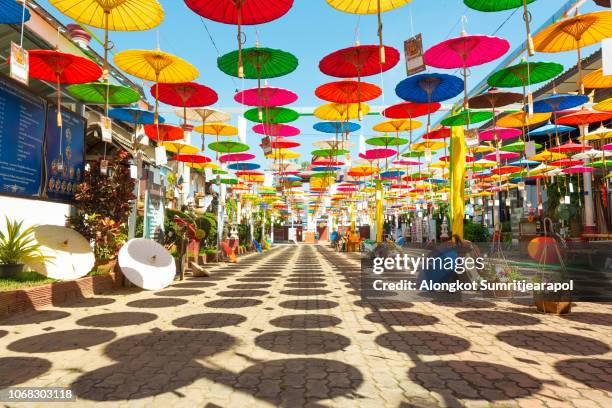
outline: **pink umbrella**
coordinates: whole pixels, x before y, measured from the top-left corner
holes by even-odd
[[[257,124],[252,129],[255,133],[269,136],[282,137],[289,137],[296,136],[300,134],[300,130],[297,128],[289,125],[283,124]]]
[[[232,153],[230,154],[226,154],[220,157],[219,161],[223,163],[234,162],[247,161],[255,158],[256,156],[252,154],[248,153]]]
[[[464,86],[464,108],[468,110],[467,77],[467,68],[490,62],[500,57],[508,51],[510,47],[509,42],[502,38],[483,35],[468,35],[463,30],[460,36],[442,42],[432,47],[424,53],[424,61],[426,65],[439,68],[450,69],[463,68]]]
[[[562,158],[564,159],[557,160],[549,163],[550,166],[564,167],[579,166],[584,165],[584,162],[580,160],[576,160],[568,158]]]
[[[267,107],[272,107],[288,105],[294,102],[298,99],[298,96],[293,92],[283,88],[271,87],[264,87],[260,89],[256,88],[250,89],[237,93],[234,98],[235,101],[248,106]]]
[[[396,160],[392,162],[394,165],[401,166],[419,166],[424,164],[418,161],[415,161],[403,159],[401,160]]]
[[[576,165],[578,166],[574,166],[563,169],[562,172],[568,174],[572,174],[589,173],[594,171],[594,167]]]
[[[493,128],[480,132],[479,133],[479,139],[482,141],[492,141],[496,140],[498,141],[515,138],[520,136],[522,132],[520,129],[508,128],[498,127]]]
[[[570,141],[562,145],[555,147],[549,149],[549,151],[556,153],[573,153],[580,152],[593,149],[592,148],[592,146],[590,146],[574,143]]]
[[[378,148],[376,149],[372,149],[368,150],[364,153],[359,153],[359,157],[366,160],[370,161],[389,158],[396,155],[396,151],[392,149],[384,148]]]
[[[602,147],[602,151],[603,150],[609,151],[612,150],[612,143],[608,144],[607,144]]]
[[[520,157],[520,154],[515,152],[500,151],[496,151],[488,154],[484,156],[484,159],[493,161],[497,161],[499,154],[499,160],[506,160],[515,159]]]

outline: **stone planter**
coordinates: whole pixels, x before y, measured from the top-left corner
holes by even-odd
[[[571,300],[565,301],[557,301],[539,300],[535,300],[536,309],[540,312],[550,314],[560,315],[565,314],[569,314],[571,311]]]
[[[0,277],[8,278],[12,278],[16,277],[23,272],[25,268],[25,264],[0,264]]]

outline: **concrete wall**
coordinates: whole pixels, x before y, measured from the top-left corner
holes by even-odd
[[[24,225],[45,224],[64,226],[66,218],[70,213],[70,206],[65,204],[9,197],[4,196],[0,196],[0,227],[4,229],[5,219],[5,215],[11,219],[24,220]]]

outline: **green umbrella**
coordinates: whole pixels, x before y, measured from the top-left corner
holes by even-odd
[[[282,107],[268,107],[263,111],[261,121],[259,118],[259,109],[257,108],[249,109],[244,113],[244,117],[248,120],[253,122],[273,124],[282,124],[292,122],[299,118],[299,113],[291,109]]]
[[[106,83],[98,82],[92,82],[94,83],[79,84],[68,86],[67,90],[70,95],[87,104],[106,104],[107,85],[108,86],[108,95],[109,105],[128,105],[136,102],[141,99],[141,95],[136,91],[129,87],[117,85],[108,85]]]
[[[401,155],[402,157],[413,158],[420,158],[426,155],[424,151],[410,151],[412,152],[408,152]]]
[[[333,175],[333,172],[331,171],[327,172],[320,172],[311,174],[310,178],[327,178]]]
[[[589,164],[589,166],[597,168],[602,167],[612,167],[612,160],[605,160],[605,163],[604,160],[598,160],[600,161],[593,162]]]
[[[500,150],[510,152],[524,152],[525,150],[525,143],[522,141],[518,141],[501,147]],[[536,150],[541,148],[543,146],[540,144],[535,143],[535,146]]]
[[[328,157],[341,156],[349,153],[349,150],[343,149],[319,149],[321,150],[316,150],[312,151],[312,156],[319,157]]]
[[[465,5],[470,8],[476,10],[484,12],[494,12],[508,10],[517,8],[523,6],[524,0],[464,0]],[[536,0],[526,0],[527,5],[528,4],[532,3]]]
[[[478,123],[492,119],[494,115],[491,111],[484,111],[464,110],[459,113],[448,117],[440,123],[444,126],[460,126]]]
[[[274,78],[286,75],[294,71],[298,65],[298,59],[290,53],[281,50],[261,47],[242,49],[244,70],[244,78],[253,79]],[[239,51],[234,51],[218,58],[217,64],[220,70],[226,74],[235,77],[239,77],[238,72],[238,67]]]
[[[522,170],[522,171],[510,174],[510,178],[514,179],[515,178],[524,178],[528,176],[528,170]]]
[[[218,142],[214,142],[209,144],[209,148],[214,151],[220,153],[237,153],[244,152],[249,150],[249,146],[243,143],[232,141],[222,141]]]
[[[238,184],[238,180],[234,178],[225,178],[217,180],[222,184],[231,185],[233,185]]]
[[[525,87],[529,85],[547,81],[559,75],[565,68],[560,64],[549,62],[524,62],[508,67],[496,72],[487,79],[487,83],[492,87],[503,88]]]
[[[228,174],[228,171],[223,170],[219,169],[215,169],[211,172],[215,175],[223,175]]]
[[[398,146],[407,144],[409,141],[408,139],[395,137],[383,136],[375,137],[367,139],[366,142],[367,144],[375,146],[386,146],[384,147],[393,146]]]

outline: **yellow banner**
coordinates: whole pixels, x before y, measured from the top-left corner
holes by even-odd
[[[467,152],[465,140],[465,134],[463,126],[453,126],[451,134],[451,175],[450,200],[450,211],[452,223],[451,226],[453,241],[457,235],[463,241],[464,233],[464,225],[463,227],[465,213],[464,198],[465,187],[466,163],[465,159]]]

